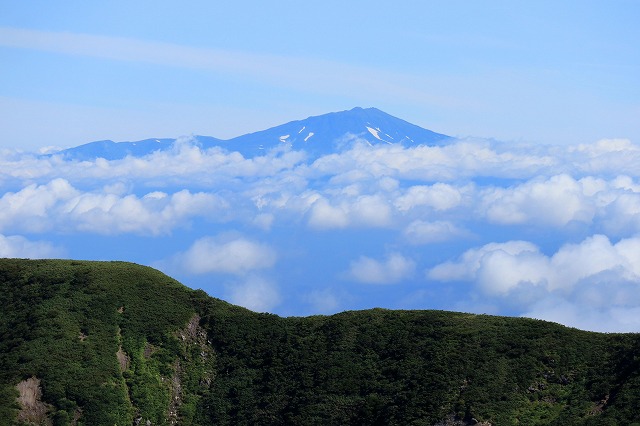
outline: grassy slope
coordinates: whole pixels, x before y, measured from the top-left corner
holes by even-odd
[[[609,335],[584,332],[541,321],[429,311],[392,311],[379,309],[344,313],[328,317],[288,318],[253,313],[191,290],[151,268],[118,262],[32,261],[1,259],[0,272],[0,424],[11,424],[17,413],[15,384],[34,375],[42,381],[43,400],[50,405],[49,415],[56,425],[76,424],[95,425],[130,425],[137,419],[163,425],[175,419],[181,424],[435,424],[448,416],[489,421],[495,424],[629,424],[640,419],[640,337],[636,335]],[[115,353],[121,348],[129,363],[123,372]]]

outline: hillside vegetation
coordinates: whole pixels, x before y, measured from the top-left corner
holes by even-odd
[[[190,289],[155,270],[128,263],[0,259],[0,425],[259,425],[473,425],[611,425],[640,423],[640,336],[635,334],[602,334],[585,332],[542,321],[434,311],[394,311],[378,309],[304,318],[283,318],[268,314],[257,314]]]

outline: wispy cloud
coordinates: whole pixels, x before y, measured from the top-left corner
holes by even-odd
[[[215,73],[244,77],[281,87],[286,87],[307,92],[343,94],[347,90],[365,97],[369,93],[416,102],[428,102],[436,104],[448,104],[455,103],[452,99],[438,98],[417,84],[422,78],[415,76],[389,72],[381,69],[360,67],[346,63],[303,57],[283,56],[187,46],[172,43],[148,41],[137,39],[79,33],[46,31],[20,28],[0,27],[0,45],[13,48],[32,49],[62,54],[95,57],[110,60],[149,63],[163,66],[206,70]]]
[[[230,302],[258,312],[265,312],[272,311],[281,303],[282,299],[281,295],[275,283],[262,277],[256,276],[250,276],[239,282],[233,282],[228,284],[229,298]]]

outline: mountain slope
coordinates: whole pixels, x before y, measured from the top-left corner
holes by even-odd
[[[253,156],[272,148],[284,144],[289,145],[296,149],[303,149],[315,157],[333,152],[356,138],[367,142],[372,145],[380,144],[431,145],[442,143],[451,138],[450,137],[427,130],[392,116],[375,108],[355,108],[348,111],[336,112],[294,121],[262,131],[231,139],[223,145],[231,150],[236,150],[247,156]]]
[[[446,142],[450,137],[427,130],[385,113],[375,108],[355,108],[348,111],[336,112],[294,121],[265,130],[240,136],[227,140],[223,140],[208,136],[194,136],[195,142],[205,149],[219,146],[232,151],[238,151],[246,157],[262,155],[268,150],[286,145],[298,150],[304,150],[314,157],[332,152],[357,138],[372,145],[380,144],[432,145]],[[69,159],[84,160],[92,160],[99,157],[111,160],[121,159],[127,156],[144,156],[156,151],[165,151],[171,149],[176,139],[150,139],[134,142],[97,141],[61,151],[57,153]]]
[[[111,425],[152,424],[208,425],[213,424],[428,424],[558,424],[629,424],[640,419],[640,337],[636,335],[608,335],[580,331],[541,321],[430,311],[405,311],[373,310],[303,318],[281,318],[274,315],[254,313],[189,289],[153,269],[120,262],[35,261],[0,259],[0,424]]]
[[[56,155],[61,155],[68,159],[72,159],[82,161],[90,161],[100,157],[109,160],[115,160],[122,159],[128,156],[137,157],[148,155],[154,152],[171,150],[174,146],[176,139],[168,138],[160,139],[149,139],[133,142],[116,142],[109,140],[91,142],[77,147],[71,148],[57,152]],[[213,146],[221,142],[221,140],[212,137],[202,136],[196,136],[197,143]]]

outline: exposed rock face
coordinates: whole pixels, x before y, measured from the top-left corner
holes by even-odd
[[[184,344],[184,351],[182,359],[176,359],[173,365],[174,372],[170,380],[171,392],[168,414],[168,421],[170,425],[176,425],[180,423],[179,411],[183,401],[183,393],[185,392],[182,382],[185,371],[189,366],[194,364],[205,365],[210,361],[213,356],[213,350],[208,339],[206,331],[200,325],[201,316],[194,314],[184,329],[179,330],[175,336]],[[213,372],[209,369],[205,367],[203,374],[200,378],[200,385],[204,387],[209,387],[213,379]]]
[[[126,371],[129,367],[130,361],[128,356],[124,351],[120,345],[118,352],[117,350],[116,354],[119,365],[121,373],[122,372]]]
[[[170,425],[176,425],[179,423],[178,412],[180,406],[182,402],[182,386],[181,379],[182,369],[179,360],[176,360],[174,364],[174,373],[171,379],[171,396],[168,413],[168,420]]]
[[[198,314],[194,314],[185,328],[185,329],[179,331],[178,334],[180,339],[185,342],[189,344],[197,344],[206,345],[207,341],[207,335],[205,330],[199,325],[201,318]]]
[[[21,409],[17,417],[18,421],[33,425],[44,426],[52,426],[52,421],[48,418],[47,414],[49,410],[49,406],[41,401],[42,391],[39,378],[33,377],[22,381],[16,385],[19,395],[17,399]]]

